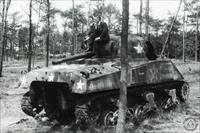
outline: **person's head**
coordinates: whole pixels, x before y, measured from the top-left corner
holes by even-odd
[[[101,15],[99,14],[94,14],[94,21],[97,23],[101,21]]]
[[[94,17],[93,16],[89,16],[89,21],[88,19],[89,23],[93,23],[94,21]]]
[[[153,49],[153,46],[150,41],[146,41],[145,44],[146,42],[146,47],[152,49]]]

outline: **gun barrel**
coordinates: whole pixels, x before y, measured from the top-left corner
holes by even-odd
[[[78,59],[85,58],[89,58],[95,55],[93,52],[85,52],[87,53],[83,53],[76,55],[75,55],[71,57],[56,61],[52,61],[52,63],[53,65],[60,64],[64,62],[68,62]]]

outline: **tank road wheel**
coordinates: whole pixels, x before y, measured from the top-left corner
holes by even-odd
[[[130,107],[127,109],[126,118],[126,120],[129,121],[133,120],[134,116],[134,109]]]
[[[148,117],[149,117],[156,112],[156,108],[155,110],[152,106],[151,108],[148,103],[144,105],[135,105],[134,110],[134,116],[135,124],[137,125],[142,122],[142,121]]]
[[[26,93],[25,93],[22,98],[21,103],[21,108],[25,114],[26,114],[33,117],[38,113],[42,111],[43,107],[37,106],[39,107],[33,107],[31,97],[30,91]]]
[[[136,105],[134,108],[134,117],[136,121],[134,122],[139,123],[144,119],[143,117],[144,113],[143,106],[141,105]]]
[[[110,110],[107,110],[103,111],[103,112],[100,117],[100,124],[104,125],[105,126],[115,126],[117,124],[118,114],[118,110],[117,110],[114,112]]]
[[[180,101],[182,102],[186,102],[184,103],[188,102],[190,89],[188,83],[184,83],[182,86],[178,95],[180,97]]]

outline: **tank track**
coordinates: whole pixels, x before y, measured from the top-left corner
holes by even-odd
[[[118,102],[119,90],[113,90],[109,91],[97,92],[89,94],[75,94],[71,93],[64,96],[63,94],[62,96],[58,92],[60,98],[56,99],[59,102],[54,102],[61,105],[52,106],[54,108],[50,108],[44,102],[43,106],[35,105],[32,100],[34,96],[34,93],[27,92],[22,99],[21,106],[23,111],[27,114],[34,117],[36,115],[43,109],[46,111],[47,115],[51,120],[56,119],[62,123],[68,123],[66,119],[71,119],[76,125],[80,125],[80,128],[86,129],[90,125],[94,125],[115,126],[117,121],[118,115]],[[166,110],[182,102],[187,102],[189,94],[189,86],[186,82],[182,81],[175,81],[171,82],[167,82],[163,84],[141,85],[133,86],[127,89],[128,93],[127,92],[128,101],[127,116],[126,121],[134,121],[135,123],[139,123],[146,118],[150,114],[158,111],[159,109]],[[54,109],[55,107],[59,109],[56,110]]]

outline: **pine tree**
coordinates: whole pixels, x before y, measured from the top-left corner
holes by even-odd
[[[145,18],[145,36],[146,34],[145,40],[149,40],[149,0],[146,0],[146,5]]]
[[[46,0],[46,40],[45,38],[46,46],[46,67],[50,66],[49,65],[49,47],[50,43],[49,45],[50,39],[49,40],[50,30],[50,1],[48,0]]]
[[[121,76],[120,80],[121,84],[120,91],[119,108],[118,120],[117,124],[116,133],[124,133],[125,129],[125,122],[127,106],[127,84],[128,66],[128,53],[127,55],[128,47],[128,30],[129,12],[129,0],[123,0],[122,3],[123,11],[122,16],[122,28],[121,45]]]
[[[3,0],[2,16],[2,26],[1,24],[2,28],[1,36],[0,40],[1,38],[0,47],[0,77],[2,76],[3,64],[4,52],[4,48],[7,42],[7,20],[8,10],[10,6],[11,2],[11,0],[7,0],[7,4],[6,5],[6,0]]]
[[[31,66],[32,52],[32,0],[30,0],[29,11],[30,11],[29,18],[29,39],[28,54],[28,71],[31,71]]]
[[[139,33],[141,37],[142,34],[142,14],[143,2],[144,1],[140,0],[140,11],[139,18],[140,16],[139,23]]]

